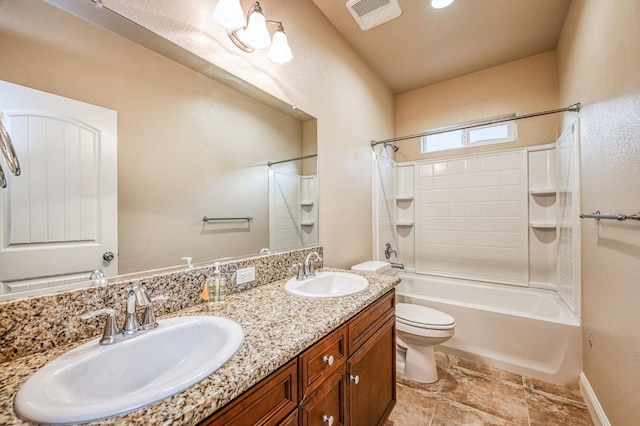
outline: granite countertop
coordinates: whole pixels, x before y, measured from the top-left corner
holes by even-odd
[[[339,298],[325,299],[314,299],[295,296],[284,290],[284,280],[271,283],[240,293],[228,295],[225,307],[221,310],[209,312],[205,303],[185,309],[165,317],[192,315],[214,315],[227,317],[239,323],[245,332],[244,340],[236,354],[220,368],[205,379],[183,392],[127,414],[90,423],[104,425],[140,424],[153,425],[196,424],[245,391],[392,289],[399,282],[398,278],[378,275],[360,274],[369,280],[369,287],[360,293]],[[16,417],[13,411],[13,397],[23,382],[43,365],[67,351],[85,342],[85,340],[0,364],[0,424],[7,425],[30,424]]]

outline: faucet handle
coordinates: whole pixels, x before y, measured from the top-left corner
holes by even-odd
[[[304,278],[304,266],[300,263],[295,263],[290,266],[290,267],[288,271],[289,273],[293,272],[295,268],[297,272],[297,277],[296,275],[297,280],[303,280]]]
[[[115,317],[116,313],[115,309],[109,308],[105,308],[97,310],[88,312],[80,316],[81,319],[86,320],[102,315],[106,315],[107,317],[103,334],[99,342],[102,345],[108,345],[114,343],[116,340],[117,335],[119,335],[122,331],[117,325]]]
[[[158,324],[155,318],[155,314],[152,306],[156,303],[161,303],[171,298],[165,295],[159,295],[161,296],[156,296],[150,299],[150,304],[144,307],[143,318],[142,322],[140,324],[140,329],[147,330],[155,328],[159,325]]]

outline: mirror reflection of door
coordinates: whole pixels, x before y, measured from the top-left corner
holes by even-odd
[[[93,270],[102,269],[106,276],[117,275],[117,115],[115,111],[5,82],[0,80],[0,109],[14,144],[22,169],[21,176],[8,176],[8,187],[0,191],[0,294],[31,290],[88,280]],[[113,259],[108,262],[109,253],[114,253]]]

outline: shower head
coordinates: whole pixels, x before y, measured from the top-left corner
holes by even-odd
[[[383,144],[386,149],[387,145],[388,145],[392,147],[393,151],[393,152],[397,152],[400,148],[398,146],[391,144],[393,143],[388,142]]]

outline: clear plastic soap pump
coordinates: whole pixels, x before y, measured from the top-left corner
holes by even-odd
[[[216,310],[224,307],[226,296],[226,279],[223,277],[219,268],[220,263],[216,262],[214,265],[215,268],[213,273],[206,281],[206,287],[208,295],[208,304],[209,310]]]

